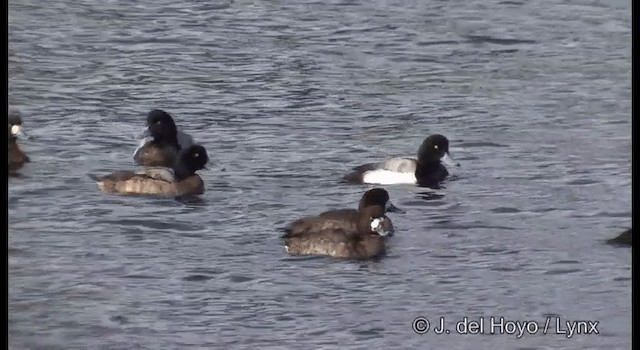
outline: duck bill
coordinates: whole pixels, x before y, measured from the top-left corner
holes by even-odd
[[[382,229],[380,230],[376,230],[376,232],[379,236],[384,237],[390,237],[394,236],[394,231],[392,230],[386,230]]]
[[[403,214],[406,213],[405,210],[395,206],[391,201],[387,201],[385,209],[386,212],[390,212]]]
[[[445,152],[443,156],[441,157],[441,161],[445,164],[449,166],[461,167],[460,166],[460,164],[453,159],[449,154],[448,152]]]

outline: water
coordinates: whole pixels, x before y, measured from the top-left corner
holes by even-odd
[[[375,1],[353,0],[295,3],[288,1],[56,1],[15,0],[9,3],[9,103],[22,112],[29,138],[21,143],[32,160],[18,177],[9,179],[9,343],[12,349],[131,348],[383,348],[622,349],[631,346],[631,249],[610,247],[603,242],[631,225],[631,12],[629,1]],[[338,178],[353,166],[390,156],[415,154],[420,142],[430,133],[441,133],[450,138],[452,156],[462,165],[443,189],[431,191],[410,186],[386,186],[394,202],[408,213],[391,216],[397,231],[383,260],[365,263],[287,256],[279,238],[282,226],[294,219],[335,207],[354,207],[367,186],[339,184]],[[207,191],[198,201],[113,196],[100,193],[86,174],[133,168],[132,154],[147,111],[161,107],[173,114],[178,125],[207,148],[212,159],[211,169],[201,172]],[[454,324],[465,316],[539,322],[539,335],[457,335]],[[556,335],[555,319],[598,321],[599,335]],[[444,316],[452,334],[415,334],[410,325],[417,316],[427,316],[435,325]],[[547,335],[540,334],[546,318],[552,322]]]

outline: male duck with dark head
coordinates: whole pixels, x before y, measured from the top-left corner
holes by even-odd
[[[316,216],[311,216],[302,218],[295,221],[288,226],[285,231],[293,234],[297,234],[301,232],[320,231],[330,227],[336,229],[342,229],[351,232],[357,232],[357,224],[360,217],[360,213],[367,207],[376,206],[380,208],[385,212],[404,213],[404,210],[397,207],[390,201],[388,192],[381,188],[375,188],[365,192],[361,198],[359,204],[358,209],[339,209],[326,211]]]
[[[18,140],[18,136],[25,136],[22,130],[22,120],[19,112],[15,110],[10,110],[8,116],[8,170],[9,174],[14,173],[18,170],[23,167],[25,163],[30,162],[29,158],[22,150],[17,142]]]
[[[155,109],[148,113],[147,118],[147,128],[143,134],[145,137],[141,142],[140,146],[134,151],[134,160],[136,164],[144,166],[171,166],[175,161],[180,150],[188,147],[193,144],[193,139],[189,135],[178,130],[176,125],[171,115],[162,110]]]
[[[289,232],[283,235],[286,251],[293,255],[321,255],[339,258],[364,260],[380,257],[385,251],[385,237],[393,234],[393,226],[389,218],[385,216],[382,208],[378,206],[370,206],[359,212],[356,232],[351,232],[340,228],[328,227],[321,230],[293,233]]]
[[[153,167],[145,168],[139,171],[120,171],[104,176],[96,176],[90,175],[97,183],[100,190],[107,193],[173,196],[198,195],[204,193],[204,184],[202,180],[195,172],[199,170],[204,169],[209,160],[205,147],[198,145],[193,145],[181,151],[177,161],[172,168],[164,167]]]
[[[430,136],[425,139],[419,148],[417,155],[417,159],[409,158],[393,158],[377,163],[370,163],[355,168],[343,177],[343,180],[354,183],[364,183],[388,185],[393,184],[416,184],[422,187],[432,187],[436,186],[450,174],[442,162],[452,166],[460,166],[449,156],[449,140],[443,135],[436,134]]]

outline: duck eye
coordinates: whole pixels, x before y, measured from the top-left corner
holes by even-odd
[[[195,157],[199,157],[199,153],[195,153],[194,156]]]
[[[439,146],[438,145],[434,145],[434,149],[439,149]]]

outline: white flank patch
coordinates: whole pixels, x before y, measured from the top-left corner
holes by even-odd
[[[285,245],[284,247],[286,252],[287,252],[288,254],[289,250],[288,246]]]
[[[381,169],[370,171],[364,173],[363,178],[363,183],[376,184],[388,185],[397,184],[416,184],[417,181],[414,173],[404,172],[395,172],[387,170]]]
[[[20,133],[21,129],[20,125],[14,125],[11,127],[11,131],[12,135],[16,136],[17,135]]]

